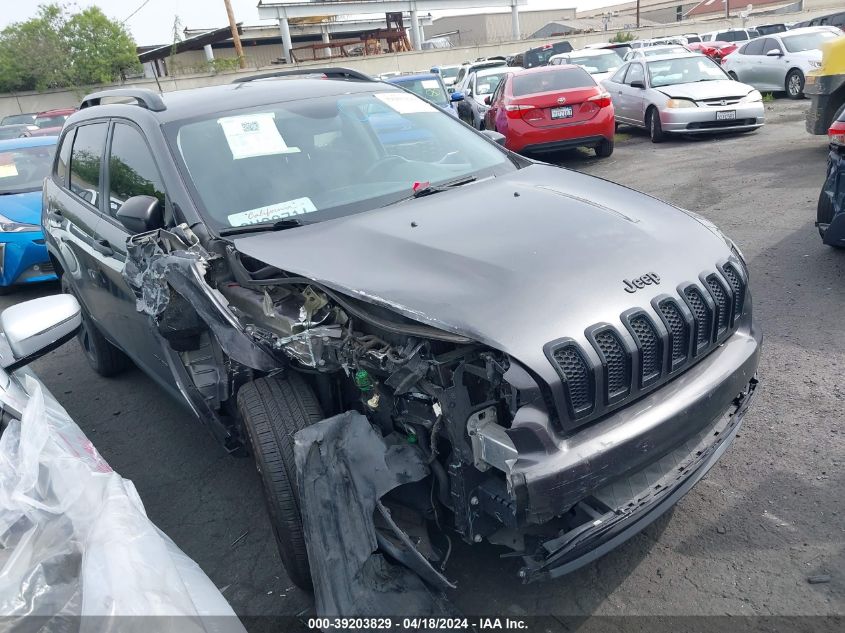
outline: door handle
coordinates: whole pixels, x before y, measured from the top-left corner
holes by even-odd
[[[105,256],[110,256],[114,254],[114,252],[110,245],[108,241],[104,239],[97,239],[95,238],[92,242],[92,247],[98,252]]]

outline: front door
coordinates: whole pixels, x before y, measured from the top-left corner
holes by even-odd
[[[110,132],[108,159],[105,172],[105,195],[104,216],[97,229],[99,241],[104,248],[99,255],[104,299],[100,309],[106,317],[103,324],[104,331],[117,342],[137,364],[164,386],[173,388],[172,373],[163,354],[160,341],[153,331],[149,316],[136,310],[136,297],[122,275],[127,255],[126,242],[131,234],[117,219],[116,214],[123,202],[136,195],[150,195],[159,198],[162,210],[165,206],[166,196],[162,179],[146,140],[140,130],[127,122],[115,121]]]

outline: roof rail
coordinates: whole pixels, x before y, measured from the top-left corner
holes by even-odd
[[[371,77],[356,70],[340,67],[321,67],[319,68],[299,68],[277,71],[239,78],[233,80],[232,84],[243,83],[247,83],[253,81],[283,77],[291,77],[305,75],[323,75],[327,78],[332,79],[340,79],[358,81],[376,81]]]
[[[116,97],[130,98],[135,99],[137,105],[151,111],[158,112],[166,110],[166,106],[160,94],[154,92],[146,89],[130,88],[118,88],[92,93],[86,96],[80,105],[80,109],[100,105],[103,98]]]

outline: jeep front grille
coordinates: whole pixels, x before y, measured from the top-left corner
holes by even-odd
[[[565,411],[561,412],[561,418],[580,423],[596,418],[636,398],[673,377],[683,367],[688,367],[714,349],[735,330],[738,319],[744,309],[747,286],[744,269],[730,262],[719,267],[718,271],[703,275],[699,282],[681,285],[677,295],[661,295],[652,302],[653,311],[634,309],[625,312],[619,317],[629,337],[623,337],[621,328],[603,323],[586,328],[585,334],[593,349],[591,355],[571,338],[559,340],[546,345],[547,354],[562,380]]]
[[[570,343],[557,348],[553,353],[553,357],[563,379],[571,416],[577,418],[588,414],[592,408],[593,396],[593,383],[585,358],[575,343]]]

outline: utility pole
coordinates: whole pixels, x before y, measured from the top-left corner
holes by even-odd
[[[640,0],[636,0],[636,27],[640,29]]]
[[[725,5],[725,18],[728,19],[730,18],[729,7],[729,0],[723,0]]]
[[[224,0],[235,49],[239,62],[239,66],[242,70],[246,68],[246,62],[242,47],[238,30],[230,0]]]

